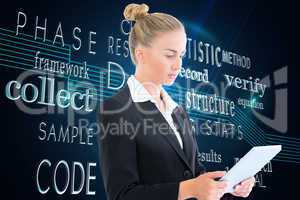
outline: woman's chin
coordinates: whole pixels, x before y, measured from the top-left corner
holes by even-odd
[[[165,83],[164,85],[170,86],[174,83],[175,79],[168,79]]]

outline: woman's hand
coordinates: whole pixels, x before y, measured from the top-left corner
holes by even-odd
[[[226,172],[222,171],[217,171],[213,172],[208,172],[199,176],[195,178],[196,190],[196,195],[197,199],[210,200],[219,200],[223,195],[228,183],[224,181],[216,181],[215,179],[219,178],[224,176]]]
[[[255,184],[255,178],[253,177],[251,177],[241,182],[235,187],[235,191],[231,193],[233,195],[239,197],[248,197],[251,192],[253,187]]]
[[[194,197],[198,199],[205,200],[218,200],[224,195],[225,187],[226,189],[228,183],[224,181],[217,181],[214,179],[222,177],[226,174],[225,173],[224,171],[216,171],[214,172],[210,172],[202,174],[195,178],[187,180],[180,183],[179,196],[178,200]]]

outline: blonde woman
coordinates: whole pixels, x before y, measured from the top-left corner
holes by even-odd
[[[108,200],[173,200],[193,198],[204,200],[216,200],[222,198],[227,183],[215,181],[215,179],[224,176],[224,171],[206,172],[204,167],[196,158],[198,151],[197,145],[186,110],[175,102],[162,87],[162,85],[171,85],[175,80],[182,64],[182,57],[185,53],[187,40],[183,24],[173,16],[163,13],[148,13],[148,5],[128,4],[124,11],[125,18],[135,22],[129,36],[129,44],[132,62],[136,65],[135,74],[130,76],[123,88],[113,97],[103,102],[100,112],[101,137],[99,143],[101,171]],[[254,184],[253,177],[240,184],[232,194],[236,196],[247,197],[251,191]]]

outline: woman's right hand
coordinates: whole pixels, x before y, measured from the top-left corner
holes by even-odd
[[[192,197],[203,200],[219,200],[224,194],[226,187],[228,183],[224,181],[217,181],[214,179],[219,178],[224,176],[226,172],[222,171],[217,171],[213,172],[208,172],[198,176],[198,177],[184,181],[180,183],[179,194],[179,200],[181,200]]]

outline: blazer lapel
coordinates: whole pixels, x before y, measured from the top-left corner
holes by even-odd
[[[183,148],[184,152],[189,164],[192,166],[193,166],[194,159],[195,155],[194,147],[192,139],[192,128],[190,125],[188,120],[189,120],[188,116],[184,113],[182,106],[179,106],[175,108],[172,114],[172,116],[175,126],[179,127],[177,129],[181,136],[183,141]]]
[[[189,149],[190,144],[192,144],[189,140],[187,135],[182,138],[183,140],[184,146],[186,146],[186,150],[185,148],[186,153],[182,150],[176,137],[175,134],[171,128],[166,120],[160,112],[155,105],[155,104],[150,101],[145,101],[147,102],[137,102],[135,103],[136,107],[139,111],[139,113],[143,115],[143,119],[148,119],[150,115],[152,119],[153,119],[155,124],[156,123],[160,124],[162,123],[166,123],[168,128],[166,129],[160,129],[162,137],[166,140],[178,155],[189,168],[192,171],[194,171],[191,166],[191,162],[189,157],[190,157],[192,153],[190,147]],[[174,114],[179,116],[179,113]],[[189,155],[188,157],[185,155]]]

